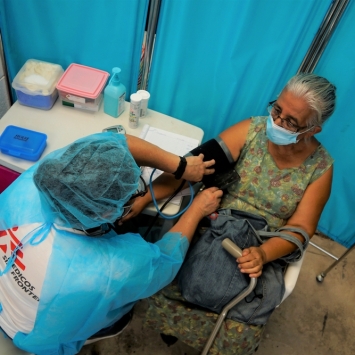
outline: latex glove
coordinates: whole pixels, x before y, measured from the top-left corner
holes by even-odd
[[[262,274],[262,270],[263,266],[266,262],[266,253],[262,248],[258,247],[249,247],[251,248],[244,249],[242,253],[242,257],[239,257],[237,260],[241,272],[248,273],[250,277],[258,277]]]
[[[194,156],[188,157],[186,158],[187,164],[184,174],[183,173],[182,178],[188,181],[197,182],[201,181],[204,175],[209,175],[214,173],[216,169],[207,169],[210,167],[214,165],[215,164],[215,160],[214,159],[209,161],[203,161],[204,156],[205,155],[201,154],[198,156]]]

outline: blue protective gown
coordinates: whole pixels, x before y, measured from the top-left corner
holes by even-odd
[[[117,236],[113,230],[102,238],[91,238],[60,230],[57,230],[54,240],[53,250],[51,255],[40,298],[39,306],[34,328],[30,334],[17,333],[13,341],[16,346],[27,351],[40,355],[46,354],[76,354],[83,345],[86,339],[101,329],[110,325],[119,319],[131,309],[136,301],[150,296],[172,281],[181,266],[188,247],[188,242],[186,238],[181,238],[180,233],[169,233],[160,241],[154,244],[147,243],[139,235],[131,233]],[[37,246],[27,245],[25,247],[34,248]]]
[[[40,297],[38,310],[33,330],[29,334],[17,333],[13,340],[15,345],[24,350],[40,355],[69,355],[78,353],[86,339],[101,329],[111,325],[131,309],[136,301],[150,296],[172,281],[181,266],[189,245],[188,241],[178,233],[167,233],[162,240],[154,244],[147,243],[137,234],[116,235],[114,230],[100,238],[92,238],[56,229],[53,247]],[[55,228],[54,223],[61,222],[57,215],[41,198],[40,194],[33,182],[33,173],[37,168],[37,164],[24,173],[7,189],[0,196],[0,231],[32,223],[40,223],[44,226],[37,231],[37,237],[29,241],[23,248],[36,248],[36,243],[41,242],[50,228]],[[45,159],[56,157],[62,150],[49,154]],[[124,136],[116,139],[125,140]]]

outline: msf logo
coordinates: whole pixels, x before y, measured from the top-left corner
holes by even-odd
[[[6,231],[0,231],[0,249],[6,254],[8,250],[9,244],[10,244],[10,248],[11,252],[13,252],[18,244],[19,248],[20,246],[21,248],[22,244],[16,237],[13,232],[17,231],[18,227],[13,227],[15,228],[9,229]],[[17,250],[16,254],[17,256],[14,262],[22,271],[24,271],[26,267],[25,266],[19,259],[23,259],[23,253],[21,250]],[[4,244],[1,244],[2,241],[1,238],[7,235],[11,236],[10,237],[10,243]]]

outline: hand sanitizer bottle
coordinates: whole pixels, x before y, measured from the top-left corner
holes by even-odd
[[[116,67],[112,69],[112,77],[104,91],[104,112],[114,117],[118,117],[124,110],[125,106],[125,101],[126,89],[124,85],[120,81],[119,75],[122,69]]]

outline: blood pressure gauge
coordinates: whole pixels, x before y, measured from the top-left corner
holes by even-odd
[[[126,132],[123,126],[121,125],[113,125],[115,126],[108,127],[102,130],[104,131],[101,132],[109,132],[121,134],[125,134]]]

